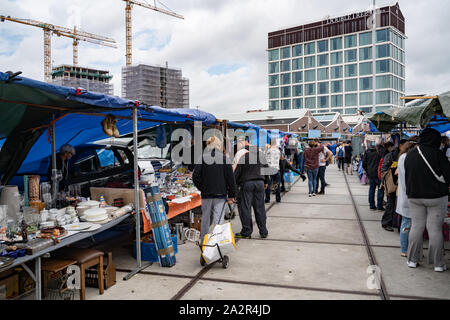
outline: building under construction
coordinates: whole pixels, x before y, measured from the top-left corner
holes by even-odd
[[[62,65],[53,68],[52,75],[52,83],[63,86],[69,87],[82,88],[88,91],[98,92],[109,95],[114,95],[114,91],[113,86],[110,82],[113,76],[107,71],[68,65]]]
[[[182,77],[182,71],[177,69],[169,69],[168,67],[154,66],[140,64],[135,66],[127,66],[122,68],[122,97],[132,100],[136,100],[144,104],[163,107],[164,108],[189,108],[189,80]]]

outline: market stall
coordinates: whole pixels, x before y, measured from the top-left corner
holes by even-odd
[[[214,116],[197,110],[167,110],[160,108],[141,105],[137,102],[99,94],[86,92],[80,89],[55,86],[10,74],[0,73],[0,113],[2,120],[10,125],[2,127],[0,138],[5,138],[0,154],[0,173],[2,177],[2,181],[5,185],[12,179],[37,140],[43,136],[44,131],[49,132],[52,144],[50,148],[53,160],[53,168],[55,168],[57,125],[63,118],[68,124],[75,124],[78,116],[97,117],[97,127],[99,117],[105,118],[111,114],[118,123],[118,127],[124,133],[128,131],[133,133],[133,148],[137,151],[137,142],[138,122],[145,123],[147,127],[157,123],[166,122],[191,123],[195,120],[210,124],[216,123]],[[88,208],[83,215],[89,222],[105,223],[104,227],[108,226],[108,219],[118,219],[129,213],[133,208],[140,208],[139,185],[139,171],[137,157],[134,157],[133,169],[134,183],[134,201],[133,206],[123,203],[121,208],[113,206],[102,199],[100,203],[96,203],[90,214]],[[62,209],[52,208],[55,222],[63,224],[62,214],[71,222],[78,223],[76,215],[67,212],[73,203],[89,203],[89,199],[69,199],[67,197],[63,200],[74,202],[64,204]],[[35,274],[28,270],[36,282],[36,298],[40,300],[40,264],[41,254],[38,253],[28,258],[35,260]],[[71,132],[70,141],[91,135],[96,136],[95,127],[89,127],[85,121],[82,128],[78,125],[78,132]],[[52,231],[49,237],[56,243],[60,241],[63,236],[73,236],[65,233],[65,228],[60,226],[49,227]],[[56,193],[44,188],[45,194],[53,195],[52,200],[42,198],[34,199],[40,217],[39,209],[49,201],[53,207]],[[140,247],[138,244],[137,267],[133,274],[147,266],[142,266],[140,256]],[[20,210],[20,200],[17,193],[14,189],[9,200],[14,202],[16,206],[18,201]],[[19,239],[15,231],[9,233],[7,239],[15,244]],[[140,219],[136,219],[136,239],[140,240]],[[30,185],[25,181],[24,186],[25,190],[29,186],[36,190],[36,184]],[[45,233],[42,229],[35,233],[36,238]],[[21,241],[26,242],[27,237],[23,232]],[[28,189],[24,194],[25,202],[28,195]],[[67,125],[61,128],[69,132]],[[110,210],[103,208],[109,205]],[[60,145],[68,141],[61,141]],[[1,194],[7,195],[8,191]],[[23,208],[31,208],[24,205]],[[8,231],[14,231],[12,227]],[[18,214],[13,212],[13,216]]]

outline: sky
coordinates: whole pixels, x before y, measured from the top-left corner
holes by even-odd
[[[190,108],[196,108],[216,114],[238,113],[253,109],[268,109],[267,38],[269,32],[320,20],[329,15],[333,17],[366,10],[372,5],[372,0],[185,0],[164,0],[158,7],[165,7],[184,16],[183,20],[138,6],[133,6],[133,64],[165,65],[167,61],[170,68],[181,69],[184,77],[188,78],[190,83]],[[83,42],[79,46],[79,65],[111,71],[115,95],[121,96],[121,69],[125,64],[125,1],[118,0],[0,0],[0,15],[37,20],[71,28],[75,24],[85,31],[116,39],[118,50]],[[439,94],[450,90],[450,0],[402,0],[399,4],[406,21],[406,94]],[[43,81],[43,29],[6,21],[0,23],[0,71],[22,71],[24,76]],[[72,42],[69,38],[52,36],[52,65],[72,64]],[[396,1],[377,1],[377,7],[392,4]],[[153,6],[155,1],[146,0]]]

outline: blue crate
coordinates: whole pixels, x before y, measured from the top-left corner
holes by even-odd
[[[284,177],[285,183],[293,183],[293,172],[286,172],[285,174],[284,172]]]
[[[141,242],[141,261],[159,262],[158,256],[156,248],[155,243]],[[174,253],[176,254],[178,253],[177,246],[177,234],[172,234],[171,237],[174,249]],[[133,241],[133,256],[136,260],[136,241]]]

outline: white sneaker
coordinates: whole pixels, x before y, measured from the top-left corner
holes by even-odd
[[[312,194],[309,194],[309,197],[312,197]]]
[[[435,267],[434,270],[436,272],[443,272],[447,270],[447,266],[445,265],[442,267]]]
[[[311,194],[314,196],[316,196],[316,193]]]
[[[407,262],[408,267],[412,268],[416,268],[418,264],[414,262],[408,261]]]

